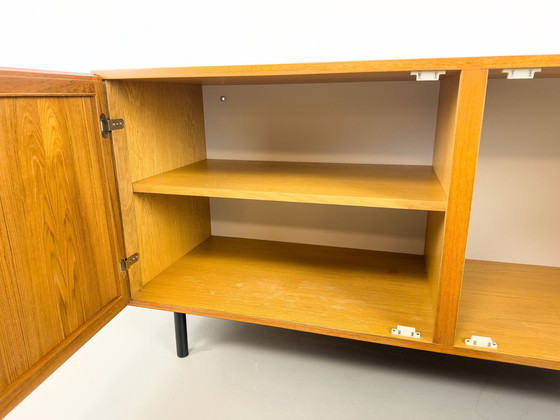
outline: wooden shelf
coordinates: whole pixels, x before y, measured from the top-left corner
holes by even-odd
[[[498,349],[489,352],[532,357],[539,359],[560,361],[560,277],[560,268],[483,261],[467,260],[465,267],[455,346],[465,348],[464,339],[473,335],[490,336],[498,345]]]
[[[414,341],[431,342],[433,333],[433,312],[423,256],[245,239],[220,237],[211,237],[147,284],[131,301],[133,305],[258,323],[282,327],[345,336],[339,332],[353,332],[363,334],[391,337],[391,328],[400,325],[412,326],[422,333],[422,338]]]
[[[187,166],[135,182],[133,186],[133,192],[262,200],[344,205],[440,211],[446,211],[446,196],[436,175],[431,166],[309,163],[215,160],[204,160]]]

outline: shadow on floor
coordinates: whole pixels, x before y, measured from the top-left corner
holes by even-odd
[[[405,371],[410,374],[448,382],[479,383],[483,381],[510,390],[526,394],[530,393],[542,396],[560,397],[560,371],[537,368],[402,348],[296,331],[239,322],[208,318],[199,318],[189,333],[191,337],[191,351],[194,356],[197,351],[197,341],[202,347],[210,348],[222,345],[241,345],[245,347],[256,347],[272,351],[317,359],[326,359],[331,363],[354,364],[366,369],[371,369],[374,375],[376,369]]]

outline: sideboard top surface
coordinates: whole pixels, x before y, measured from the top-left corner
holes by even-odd
[[[349,82],[387,80],[415,80],[415,76],[411,75],[411,71],[445,70],[449,73],[465,69],[485,68],[490,70],[491,77],[507,77],[500,71],[505,68],[515,68],[538,67],[543,69],[535,77],[560,77],[560,55],[542,55],[538,56],[518,56],[418,59],[336,62],[288,64],[217,66],[111,70],[97,70],[92,72],[106,80],[129,79],[151,81],[163,81],[196,84],[246,84],[269,83],[342,82]]]

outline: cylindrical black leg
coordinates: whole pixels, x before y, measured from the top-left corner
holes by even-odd
[[[179,358],[183,358],[189,355],[188,344],[187,328],[186,319],[186,315],[182,313],[174,313],[175,332],[176,340],[177,355]]]

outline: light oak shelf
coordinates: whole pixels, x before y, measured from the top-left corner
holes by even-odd
[[[560,361],[560,336],[554,332],[560,331],[560,268],[473,260],[466,260],[462,295],[460,305],[455,346],[465,348],[464,339],[474,335],[489,335],[498,344],[498,348],[488,352],[531,357],[538,359]]]
[[[222,237],[211,237],[151,281],[132,299],[132,305],[177,311],[194,314],[247,321],[270,325],[329,333],[348,332],[391,337],[391,328],[401,325],[413,326],[422,333],[421,339],[415,341],[430,342],[433,334],[433,310],[423,256],[289,243]]]
[[[436,174],[431,166],[346,164],[218,160],[205,160],[135,182],[132,189],[137,193],[148,193],[293,202],[343,205],[438,211],[445,211],[447,198]]]

